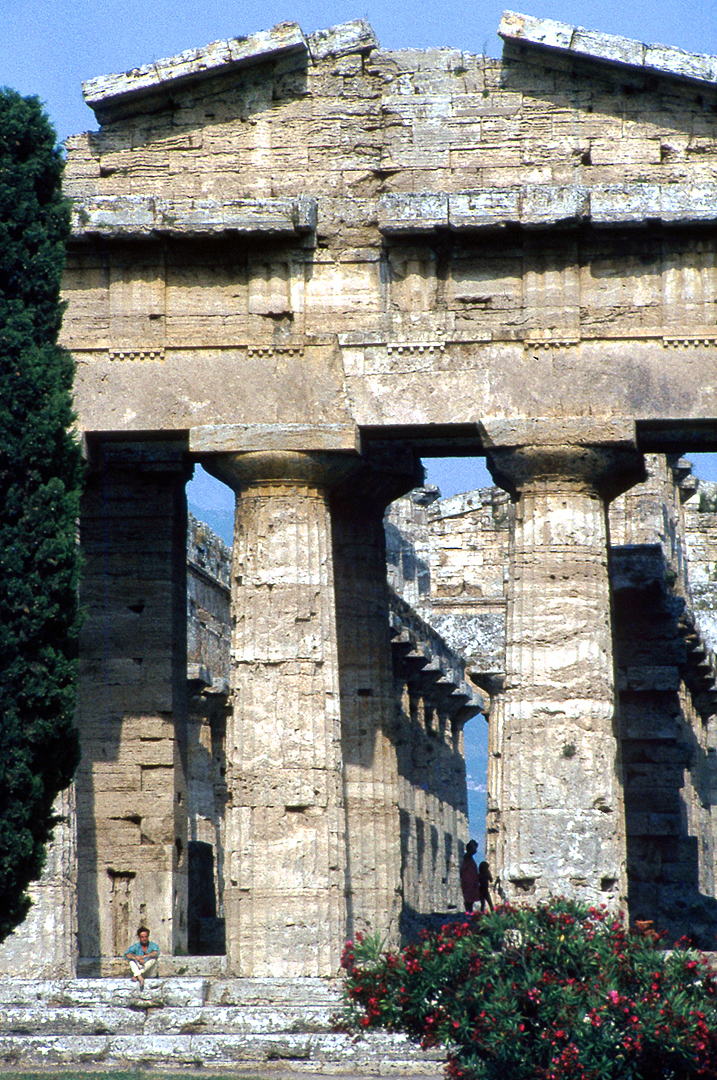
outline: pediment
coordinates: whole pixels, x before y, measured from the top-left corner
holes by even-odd
[[[668,45],[650,44],[616,35],[595,31],[549,19],[543,19],[506,10],[503,14],[498,33],[508,48],[509,55],[517,56],[524,55],[524,50],[537,50],[543,55],[585,61],[593,64],[628,69],[668,79],[698,83],[706,87],[717,88],[717,56],[693,53]]]
[[[299,54],[315,61],[331,56],[338,57],[346,53],[371,49],[378,44],[371,28],[363,19],[350,22],[305,36],[297,22],[289,21],[250,36],[222,40],[135,68],[123,73],[100,76],[83,83],[83,97],[101,124],[129,116],[146,109],[154,111],[180,89],[226,75],[241,69]]]

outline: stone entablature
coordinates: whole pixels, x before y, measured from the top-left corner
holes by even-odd
[[[599,183],[589,186],[578,183],[563,186],[526,183],[519,187],[493,187],[476,191],[436,194],[388,194],[380,197],[378,203],[378,222],[380,231],[392,237],[448,229],[454,232],[503,229],[507,226],[520,226],[527,229],[569,228],[584,224],[605,227],[621,225],[638,226],[650,223],[679,226],[692,225],[704,221],[714,222],[717,185],[707,182],[689,185],[662,184],[635,181],[626,183]]]
[[[114,238],[148,236],[203,236],[228,233],[293,237],[316,231],[316,199],[302,196],[295,199],[244,199],[229,203],[212,200],[182,200],[160,199],[149,196],[101,196],[73,200],[72,225],[74,234],[85,237],[101,236]]]
[[[100,131],[68,140],[67,192],[75,199],[76,250],[68,266],[64,339],[78,357],[78,409],[85,428],[102,429],[102,395],[117,392],[127,404],[116,424],[127,430],[280,422],[426,428],[451,415],[454,425],[502,415],[535,416],[590,415],[598,391],[601,413],[661,422],[665,410],[643,388],[660,384],[672,401],[671,425],[713,415],[717,280],[711,226],[716,214],[714,173],[717,156],[709,60],[558,26],[507,14],[505,56],[499,61],[455,51],[381,51],[366,24],[356,23],[304,39],[294,23],[238,44],[222,43],[93,84],[87,92],[103,123]],[[120,248],[144,238],[143,258],[134,253],[131,288]],[[281,376],[295,389],[274,408],[271,384]],[[705,379],[697,390],[691,374],[698,355]],[[250,350],[273,347],[268,369]],[[470,437],[474,448],[488,448],[475,426]],[[102,237],[117,246],[117,258],[98,246]],[[202,394],[195,392],[196,362],[202,365]],[[681,78],[688,67],[701,86]],[[222,235],[241,240],[222,247]]]
[[[308,55],[314,61],[356,52],[369,51],[378,45],[370,26],[365,21],[356,20],[328,30],[320,31],[305,37],[296,22],[284,22],[267,31],[213,43],[203,48],[188,50],[176,56],[134,69],[122,75],[101,76],[83,83],[83,97],[102,123],[140,111],[148,98],[176,91],[180,86],[202,82],[219,74],[223,75],[245,66],[269,61],[292,54]]]

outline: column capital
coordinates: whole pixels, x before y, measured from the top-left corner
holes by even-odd
[[[645,478],[644,458],[635,448],[622,445],[586,445],[556,442],[551,444],[505,446],[491,448],[487,455],[487,464],[495,482],[510,493],[513,498],[529,491],[565,488],[577,493],[598,494],[608,502]]]
[[[337,487],[333,494],[332,506],[361,515],[371,511],[382,516],[388,504],[424,483],[425,473],[417,452],[403,443],[390,441],[370,441],[357,463],[356,471],[351,476],[350,483]]]
[[[200,460],[206,471],[229,486],[238,493],[248,488],[283,485],[297,485],[330,491],[347,479],[358,469],[361,459],[355,454],[319,451],[269,450],[265,451],[229,452],[208,455]]]

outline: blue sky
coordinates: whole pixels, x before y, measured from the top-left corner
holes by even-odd
[[[496,33],[505,5],[496,0],[467,0],[451,3],[422,0],[223,0],[101,0],[0,0],[0,85],[9,85],[24,94],[38,94],[45,103],[60,137],[96,127],[94,116],[82,100],[81,83],[98,75],[121,72],[223,38],[250,34],[285,20],[296,20],[306,33],[355,18],[368,18],[383,48],[453,47],[477,54],[500,55],[501,43]],[[717,24],[714,0],[633,0],[604,0],[599,6],[587,0],[521,0],[511,6],[523,12],[645,41],[674,45],[690,51],[717,54]],[[229,539],[233,514],[233,496],[200,473],[188,490],[193,509]],[[444,496],[490,483],[482,461],[461,459],[451,461],[427,459],[428,482],[438,484]],[[478,720],[468,727],[471,814],[477,838],[482,848],[483,792],[485,777],[485,724]],[[698,475],[717,480],[716,456],[693,457]]]

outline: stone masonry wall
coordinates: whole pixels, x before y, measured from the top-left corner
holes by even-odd
[[[170,443],[150,449],[115,443],[99,447],[83,493],[80,523],[83,561],[80,601],[87,614],[82,627],[78,718],[83,756],[75,777],[77,814],[79,954],[87,962],[124,953],[141,921],[147,921],[162,952],[186,951],[187,814],[186,787],[187,688],[186,677],[186,476],[182,456]]]
[[[717,650],[717,600],[715,596],[715,584],[717,580],[717,483],[700,481],[694,494],[685,504],[686,537],[689,566],[690,591],[697,620],[706,642],[712,651]]]
[[[352,55],[267,57],[266,62],[173,93],[173,108],[152,115],[142,112],[104,123],[102,132],[75,136],[69,144],[68,194],[223,199],[290,196],[307,189],[330,200],[326,209],[334,220],[333,237],[352,247],[370,225],[376,197],[395,192],[515,188],[515,184],[573,184],[577,175],[586,185],[622,181],[658,182],[711,181],[717,150],[709,104],[690,86],[665,80],[657,90],[643,73],[596,66],[578,57],[569,61],[511,46],[501,61],[457,50],[391,51],[371,48],[365,38]],[[339,227],[341,211],[354,211]]]
[[[62,820],[55,827],[48,847],[46,864],[41,879],[32,884],[29,891],[33,905],[23,923],[0,946],[0,974],[28,979],[70,978],[74,976],[77,957],[77,905],[76,820],[74,791],[72,787],[58,794],[53,810]]]

